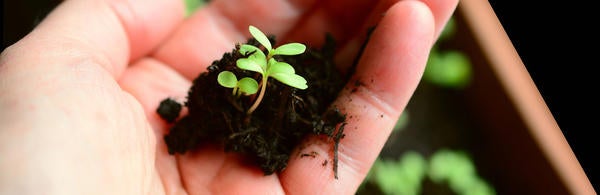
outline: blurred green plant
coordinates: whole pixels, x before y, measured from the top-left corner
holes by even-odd
[[[420,193],[422,181],[427,174],[427,161],[418,153],[410,151],[405,153],[399,160],[389,160],[381,159],[377,160],[371,170],[372,174],[369,179],[378,185],[381,191],[387,194],[416,195]]]
[[[425,81],[444,87],[451,88],[456,88],[458,89],[463,88],[469,85],[472,75],[471,64],[468,57],[462,52],[454,50],[443,50],[439,49],[438,44],[451,38],[456,32],[456,25],[453,18],[451,18],[440,35],[440,37],[432,49],[430,53],[429,57],[423,77]]]
[[[441,149],[434,153],[428,161],[420,154],[414,151],[409,151],[403,154],[399,160],[377,159],[360,189],[359,192],[364,192],[364,186],[367,181],[376,185],[383,194],[402,195],[414,195],[421,194],[424,179],[428,179],[438,185],[442,185],[447,184],[454,193],[460,195],[496,195],[495,190],[485,180],[478,176],[475,166],[470,158],[465,152],[458,150]]]
[[[493,188],[484,180],[478,176],[476,171],[475,166],[469,156],[464,151],[454,151],[443,149],[436,152],[430,159],[429,170],[428,174],[430,179],[436,183],[440,184],[446,182],[455,193],[465,195],[492,195],[496,194]]]
[[[202,7],[210,0],[184,0],[186,8],[186,16],[188,16],[195,12],[197,9]]]
[[[471,66],[468,57],[461,52],[455,51],[451,51],[441,52],[435,48],[430,54],[428,62],[423,78],[427,81],[440,86],[451,88],[463,88],[467,86],[470,82],[471,78]]]

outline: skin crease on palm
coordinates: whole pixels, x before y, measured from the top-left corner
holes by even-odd
[[[365,0],[361,1],[281,0],[215,0],[191,16],[184,19],[184,1],[168,0],[66,0],[26,37],[3,51],[0,60],[0,194],[353,194],[361,183],[389,135],[397,118],[409,100],[420,79],[431,47],[457,5],[457,0]],[[378,24],[352,78],[368,81],[355,94],[343,90],[334,104],[353,118],[347,121],[346,134],[339,147],[339,179],[335,180],[330,166],[322,167],[322,161],[330,158],[330,146],[315,141],[304,149],[319,152],[317,159],[291,157],[288,167],[280,174],[264,176],[258,168],[243,164],[235,154],[225,154],[218,148],[205,148],[183,155],[169,156],[162,138],[169,126],[154,113],[161,99],[172,97],[183,103],[192,79],[212,62],[249,37],[248,26],[253,25],[278,37],[279,43],[300,42],[314,47],[322,44],[325,31],[333,33],[339,45],[336,60],[342,71],[347,68],[364,40],[366,28]]]

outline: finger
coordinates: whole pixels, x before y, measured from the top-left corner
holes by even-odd
[[[184,14],[182,1],[147,0],[112,0],[108,1],[98,0],[88,1],[66,1],[61,4],[41,23],[29,34],[8,50],[12,57],[31,60],[19,60],[17,64],[31,68],[42,66],[69,66],[76,63],[90,62],[100,65],[116,78],[121,73],[129,62],[147,53],[166,37],[169,33],[182,19]]]
[[[283,0],[263,1],[243,0],[233,3],[227,0],[215,0],[202,9],[198,10],[194,15],[186,20],[182,25],[173,35],[153,56],[160,60],[171,65],[188,79],[192,79],[202,72],[215,60],[220,59],[223,53],[231,51],[236,43],[243,43],[250,35],[248,31],[248,26],[253,25],[259,28],[265,33],[279,36],[287,33],[302,15],[312,7],[315,0],[307,1],[298,0],[294,1]]]
[[[424,3],[417,1],[401,1],[390,8],[375,31],[360,61],[355,75],[348,85],[342,92],[334,104],[347,114],[347,123],[344,137],[339,144],[339,155],[338,180],[334,179],[331,165],[323,166],[323,160],[331,159],[331,144],[314,144],[306,146],[302,151],[316,151],[320,153],[330,155],[319,155],[325,158],[316,160],[308,158],[292,158],[287,169],[282,174],[281,179],[284,187],[287,192],[309,191],[308,194],[320,192],[342,194],[354,193],[366,175],[384,144],[392,129],[396,120],[412,95],[421,77],[429,51],[433,43],[435,25],[431,11]],[[320,142],[314,138],[312,142]],[[359,86],[354,85],[358,82]]]
[[[458,0],[446,0],[442,1],[438,0],[419,0],[425,3],[432,11],[435,21],[435,39],[437,39],[443,30],[448,21],[454,12],[455,8],[458,4]]]
[[[157,107],[164,98],[170,97],[179,102],[183,102],[191,83],[169,67],[153,59],[145,58],[140,60],[125,71],[119,82],[121,88],[136,98],[141,105],[152,128],[156,139],[156,167],[161,178],[165,191],[169,194],[180,194],[184,189],[180,179],[178,168],[174,156],[169,155],[163,137],[169,128],[165,121],[161,119],[156,112]]]

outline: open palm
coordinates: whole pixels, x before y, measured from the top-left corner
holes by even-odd
[[[8,174],[0,174],[0,192],[33,192],[42,188],[45,193],[108,194],[138,194],[142,193],[193,194],[354,194],[385,142],[397,118],[410,98],[420,79],[429,51],[441,29],[454,10],[457,1],[373,0],[356,1],[246,0],[235,1],[215,0],[185,20],[182,1],[108,0],[73,1],[65,2],[55,10],[29,35],[3,52],[0,62],[0,171]],[[162,138],[169,126],[154,113],[160,101],[168,96],[184,102],[192,80],[214,60],[248,38],[247,27],[252,24],[267,33],[276,35],[280,43],[299,42],[318,47],[324,42],[324,32],[332,33],[338,42],[336,60],[342,71],[352,64],[366,37],[367,29],[378,24],[352,77],[364,82],[355,94],[343,90],[334,104],[353,117],[348,120],[346,136],[340,143],[339,179],[335,180],[330,166],[322,167],[322,161],[329,158],[330,145],[312,144],[303,149],[320,153],[316,158],[291,158],[288,167],[280,174],[264,176],[258,168],[246,165],[234,154],[225,153],[219,148],[202,148],[184,155],[169,156]]]

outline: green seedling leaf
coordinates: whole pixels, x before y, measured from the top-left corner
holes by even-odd
[[[273,58],[269,58],[268,63],[268,67],[273,66],[271,65],[275,64],[279,62]]]
[[[249,30],[252,36],[260,43],[269,51],[272,49],[271,43],[270,42],[265,34],[257,28],[251,25],[249,26]]]
[[[269,68],[269,74],[281,73],[288,74],[295,74],[295,70],[294,69],[290,64],[283,62],[276,62],[272,64],[271,64]]]
[[[232,88],[236,87],[238,82],[237,79],[237,78],[232,72],[228,71],[224,71],[220,73],[219,74],[217,80],[219,84],[223,86],[223,87]]]
[[[238,82],[239,90],[245,94],[246,95],[251,95],[257,93],[259,87],[257,81],[251,78],[247,77],[243,78]]]
[[[258,48],[252,45],[244,44],[242,45],[241,45],[239,50],[240,54],[245,55],[252,53],[254,55],[261,55],[262,53],[262,57],[265,57],[263,52]]]
[[[263,67],[265,66],[260,63],[264,63],[261,61],[265,61],[265,59],[253,57],[252,56],[248,58],[242,58],[237,60],[236,63],[237,67],[244,70],[252,71],[264,74],[265,72]]]
[[[298,75],[294,74],[279,73],[275,73],[270,75],[271,76],[281,82],[290,86],[300,89],[304,89],[308,88],[307,83],[307,81],[302,77]]]
[[[256,52],[256,53],[250,56],[249,55],[249,59],[253,60],[254,61],[262,67],[264,73],[267,69],[267,60],[265,56],[264,57],[264,53],[260,52]]]
[[[302,53],[306,50],[306,46],[300,43],[287,43],[289,44],[282,45],[274,50],[273,55],[297,55]]]
[[[273,49],[269,40],[265,34],[257,28],[251,25],[249,27],[250,34],[268,51],[268,55],[260,49],[251,45],[241,45],[239,51],[244,55],[254,52],[246,58],[238,59],[236,62],[237,67],[241,69],[260,73],[262,75],[260,92],[252,106],[248,109],[247,114],[251,114],[258,106],[262,100],[264,96],[268,82],[268,78],[272,77],[285,84],[300,89],[304,89],[308,88],[306,79],[298,75],[296,75],[293,67],[287,63],[283,62],[279,62],[272,57],[275,55],[296,55],[305,52],[306,46],[299,43],[291,43],[283,45],[275,49]],[[248,80],[248,90],[244,89],[243,93],[248,92],[256,93],[258,84],[251,83]]]

